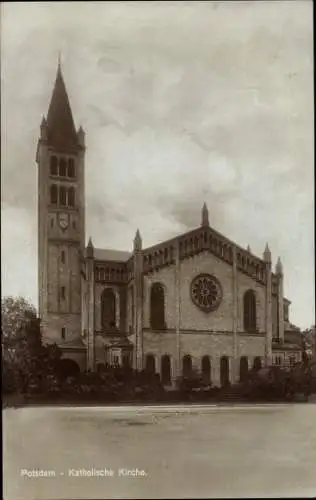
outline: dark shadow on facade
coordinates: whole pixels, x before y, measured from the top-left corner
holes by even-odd
[[[171,383],[171,367],[170,356],[168,355],[163,355],[161,359],[161,381],[163,385],[170,385]]]
[[[201,364],[202,378],[205,383],[210,383],[211,381],[211,366],[210,357],[206,355],[207,356],[203,356]]]
[[[221,387],[227,387],[229,384],[229,360],[227,356],[222,356],[220,360],[220,379]]]
[[[241,383],[242,382],[246,382],[248,379],[248,359],[246,356],[242,356],[240,359],[239,379]]]
[[[186,355],[183,357],[182,366],[182,373],[184,378],[190,378],[192,375],[192,359],[190,355]]]

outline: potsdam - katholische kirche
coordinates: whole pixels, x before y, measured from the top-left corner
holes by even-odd
[[[300,350],[297,345],[286,346],[283,333],[292,328],[288,316],[289,301],[283,295],[283,271],[280,258],[273,270],[271,253],[267,244],[261,257],[254,255],[249,248],[242,248],[210,227],[206,203],[196,215],[196,228],[148,248],[143,247],[141,233],[138,229],[129,251],[95,248],[90,238],[86,246],[87,229],[85,223],[85,133],[81,127],[76,130],[61,69],[59,65],[47,117],[42,119],[36,157],[38,168],[38,258],[39,310],[44,341],[57,343],[61,348],[63,358],[72,360],[82,370],[96,371],[103,364],[126,365],[157,372],[165,386],[172,386],[178,377],[199,372],[217,386],[242,379],[252,367],[283,361],[289,351],[291,360],[299,360]],[[106,231],[106,227],[100,227],[100,231]]]

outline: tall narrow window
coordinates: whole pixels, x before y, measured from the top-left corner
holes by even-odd
[[[253,290],[247,290],[244,295],[243,301],[244,311],[244,327],[245,331],[250,332],[255,332],[256,330],[256,299],[255,294]]]
[[[66,328],[64,327],[62,327],[61,332],[61,336],[62,340],[65,340],[66,336]]]
[[[59,193],[59,199],[60,205],[65,206],[66,206],[67,202],[67,191],[65,187],[64,186],[60,186]]]
[[[51,204],[57,204],[58,200],[58,190],[57,185],[53,184],[52,184],[50,188],[50,198]]]
[[[164,290],[163,286],[159,283],[154,283],[151,288],[150,301],[150,322],[152,330],[160,330],[166,328],[165,321],[165,299]]]
[[[101,296],[101,306],[102,326],[104,330],[112,330],[116,328],[116,298],[113,289],[105,289]]]
[[[75,192],[74,187],[70,187],[68,190],[68,205],[72,207],[75,205]]]
[[[60,158],[59,163],[59,176],[64,177],[67,175],[67,166],[65,158]]]
[[[64,265],[65,261],[65,252],[63,249],[61,252],[61,261]]]
[[[284,321],[287,322],[289,321],[289,308],[288,304],[284,304],[283,308],[284,312]]]
[[[64,300],[65,300],[65,286],[62,286],[61,289],[61,299]]]
[[[58,161],[56,156],[52,156],[50,159],[50,174],[54,176],[58,175]]]
[[[69,158],[68,161],[68,177],[70,178],[74,178],[75,176],[75,171],[74,160],[73,158]]]

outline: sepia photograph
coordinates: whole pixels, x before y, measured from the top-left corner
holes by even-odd
[[[314,110],[313,7],[312,0],[272,1],[262,0],[220,1],[1,2],[1,319],[4,500],[75,500],[214,498],[316,498],[316,392]]]

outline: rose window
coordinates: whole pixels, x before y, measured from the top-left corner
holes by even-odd
[[[198,276],[192,281],[191,288],[191,293],[192,299],[195,305],[201,309],[207,312],[211,311],[217,308],[222,298],[222,289],[220,284],[218,280],[214,277],[207,274],[203,274]]]

